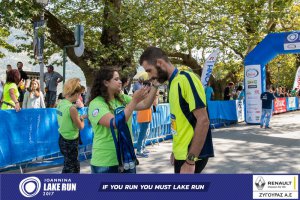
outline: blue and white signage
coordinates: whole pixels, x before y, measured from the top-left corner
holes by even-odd
[[[219,49],[216,49],[213,53],[212,52],[206,60],[203,68],[203,69],[201,77],[201,84],[202,82],[203,86],[207,86],[207,84],[209,80],[211,74],[213,70],[214,65],[217,59],[219,52],[220,52]]]
[[[288,34],[285,40],[284,46],[284,50],[293,50],[300,49],[300,32],[295,32]]]
[[[261,112],[261,103],[260,96],[262,92],[261,81],[261,66],[259,65],[248,65],[246,66],[245,67],[245,82],[246,112],[246,122],[249,123],[258,123],[260,122]]]

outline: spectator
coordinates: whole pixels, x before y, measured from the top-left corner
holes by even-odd
[[[79,78],[72,78],[67,81],[64,86],[63,93],[65,98],[58,104],[57,109],[57,118],[59,126],[59,134],[60,132],[59,140],[59,144],[60,150],[64,158],[64,165],[62,173],[80,173],[80,165],[78,159],[79,132],[79,130],[84,129],[84,119],[88,117],[85,115],[79,116],[77,109],[72,103],[76,101],[81,93],[81,87]]]
[[[135,92],[132,97],[121,93],[122,85],[118,71],[116,68],[108,67],[104,67],[98,72],[95,78],[91,91],[91,100],[89,104],[89,111],[88,113],[94,134],[91,164],[91,169],[92,173],[118,173],[120,169],[114,142],[110,128],[110,122],[112,118],[115,118],[114,114],[116,110],[124,110],[128,126],[131,131],[131,117],[133,110],[142,110],[150,107],[155,97],[157,89],[156,85],[150,88],[149,86],[143,87]],[[136,173],[136,169],[134,165],[130,169],[125,168],[123,172],[126,173]]]
[[[85,102],[84,104],[85,100],[84,101],[85,96],[84,94],[85,92],[85,87],[83,86],[81,86],[81,93],[77,101],[76,100],[76,104],[77,108],[82,108],[85,106]]]
[[[27,90],[24,96],[24,99],[22,108],[45,108],[44,98],[43,94],[40,90],[39,80],[33,79],[30,84],[30,87],[28,91]]]
[[[152,112],[151,108],[147,108],[149,109],[142,110],[137,112],[137,120],[139,128],[139,131],[137,143],[137,154],[136,152],[137,157],[141,157],[146,158],[148,157],[149,150],[148,152],[145,148],[147,135],[149,135],[150,128],[150,124],[152,120]]]
[[[296,97],[297,89],[298,88],[294,88],[291,92],[291,96],[294,97]]]
[[[239,85],[237,89],[237,99],[239,100],[243,100],[245,96],[244,90],[242,85]]]
[[[124,77],[121,79],[122,83],[122,89],[124,94],[128,95],[129,92],[128,87],[130,80],[126,77]]]
[[[230,99],[232,96],[232,88],[234,87],[234,83],[233,82],[229,82],[224,91],[224,100],[230,100]]]
[[[175,173],[200,173],[204,168],[208,162],[208,158],[214,156],[211,133],[209,126],[209,120],[206,108],[206,101],[205,92],[200,80],[197,75],[192,72],[186,71],[178,71],[172,64],[166,54],[160,48],[154,47],[148,47],[142,54],[139,62],[144,68],[146,72],[150,75],[150,79],[155,79],[161,84],[168,80],[169,82],[169,100],[171,115],[173,138],[173,152],[170,158],[172,164],[174,164],[174,169]]]
[[[213,87],[212,89],[211,84],[209,81],[208,84],[205,89],[206,99],[208,101],[209,101],[213,100],[214,92]]]
[[[55,106],[57,91],[57,84],[63,81],[63,77],[57,72],[54,71],[54,67],[52,65],[48,65],[47,67],[48,73],[47,71],[44,75],[44,80],[46,84],[45,90],[46,94],[46,104],[47,108],[52,108]]]
[[[271,88],[268,84],[267,89],[267,91],[261,94],[260,98],[262,101],[262,113],[261,117],[260,128],[263,128],[264,125],[266,129],[270,129],[269,123],[272,115],[272,103],[275,98],[276,98],[273,93],[270,92],[270,88]]]
[[[21,78],[21,80],[18,85],[18,89],[20,94],[19,99],[20,107],[22,107],[23,99],[24,99],[24,95],[28,86],[29,82],[28,82],[29,80],[27,75],[26,72],[23,71],[23,63],[19,61],[17,64],[17,67],[19,71]]]
[[[18,70],[14,69],[9,71],[8,70],[6,82],[4,86],[3,96],[3,100],[1,108],[4,110],[7,109],[15,109],[17,112],[20,111],[20,104],[18,101],[19,95],[20,95],[18,90],[17,83],[18,85],[21,79],[20,73]]]
[[[12,67],[9,63],[7,66],[6,75],[8,71],[12,70]]]

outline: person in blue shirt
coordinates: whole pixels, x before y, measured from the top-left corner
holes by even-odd
[[[267,89],[267,91],[261,94],[260,98],[262,101],[262,113],[261,117],[260,128],[263,128],[264,125],[266,129],[270,129],[269,123],[272,115],[272,103],[275,98],[274,93],[271,93],[270,90],[271,87],[268,84]]]
[[[208,101],[209,101],[213,100],[214,92],[212,86],[211,88],[211,84],[209,81],[205,89],[206,99]]]

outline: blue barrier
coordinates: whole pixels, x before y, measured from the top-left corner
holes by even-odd
[[[61,157],[58,142],[58,125],[56,115],[56,109],[23,109],[18,113],[13,110],[0,110],[0,115],[2,122],[0,125],[0,130],[2,130],[2,136],[0,139],[0,168],[15,165],[21,165],[25,163],[30,163],[34,161],[48,160],[52,160],[56,159],[54,162],[44,163],[36,163],[39,165],[53,165],[62,163],[62,159],[57,159]],[[167,103],[158,105],[155,113],[153,113],[153,119],[150,125],[151,129],[148,142],[158,142],[160,138],[167,137],[170,132],[170,117],[169,106]],[[83,143],[79,149],[79,154],[83,154],[85,159],[88,158],[91,151],[93,134],[91,126],[88,120],[85,120],[85,128],[79,132]],[[133,129],[134,143],[136,143],[138,132],[138,127],[135,119],[137,114],[133,113]],[[86,114],[88,108],[83,108],[79,109],[79,114]]]
[[[2,132],[0,140],[0,168],[5,166],[23,162],[47,155],[50,155],[59,151],[58,142],[58,126],[56,116],[56,109],[23,109],[18,113],[14,110],[0,110],[1,121],[0,128]]]
[[[207,104],[208,112],[209,114],[210,124],[212,128],[216,128],[224,125],[228,125],[234,123],[236,123],[238,120],[236,104],[236,102],[235,100],[232,100],[228,101],[208,101]]]

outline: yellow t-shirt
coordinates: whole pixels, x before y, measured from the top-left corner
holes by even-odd
[[[171,78],[170,83],[169,99],[171,115],[171,122],[173,137],[173,150],[174,156],[176,160],[185,160],[187,156],[188,152],[188,148],[190,144],[194,134],[194,129],[197,121],[193,113],[194,109],[205,108],[206,106],[206,101],[205,92],[201,82],[198,76],[192,72],[182,71],[178,72],[176,76]],[[201,152],[200,156],[207,157],[213,156],[213,150],[210,129],[209,131],[206,140],[205,144]]]
[[[17,85],[14,83],[7,83],[4,85],[3,96],[3,101],[8,103],[14,106],[15,106],[15,102],[12,100],[10,95],[9,90],[12,89],[14,90],[14,94],[16,98],[17,99],[18,99],[20,94],[19,93]],[[3,103],[1,107],[1,109],[5,110],[8,109],[14,109],[14,107],[8,105],[4,103]]]

